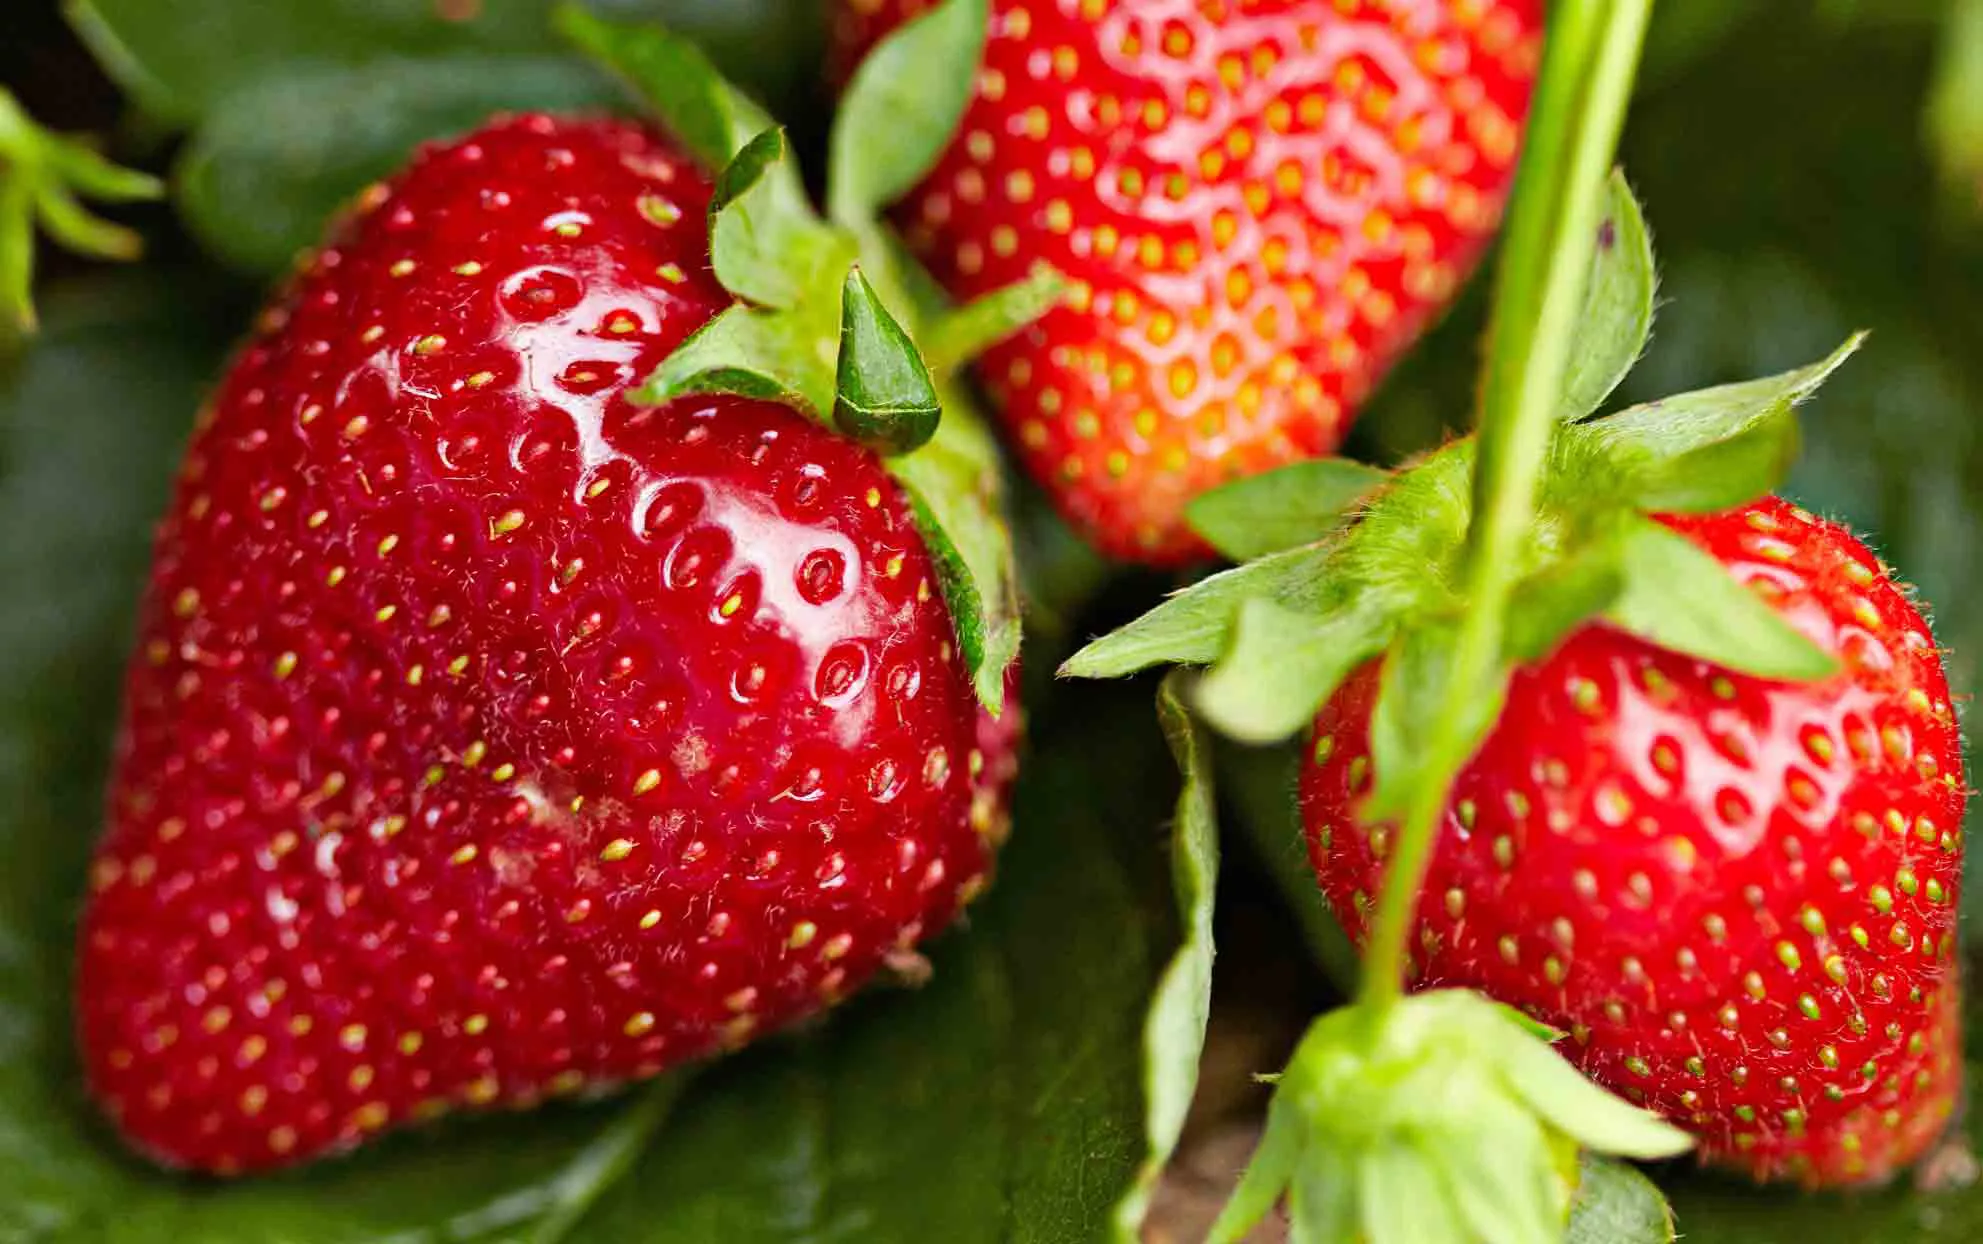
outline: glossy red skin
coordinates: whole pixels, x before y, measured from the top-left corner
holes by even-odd
[[[157,547],[81,944],[78,1019],[89,1086],[127,1138],[159,1162],[221,1173],[261,1170],[349,1147],[380,1130],[464,1106],[518,1105],[643,1077],[789,1024],[861,986],[891,954],[939,930],[984,883],[1003,817],[1017,717],[982,722],[932,565],[901,493],[873,455],[772,403],[702,398],[644,411],[621,394],[729,300],[706,269],[708,181],[656,133],[626,122],[530,116],[424,153],[308,264],[238,359],[199,426]]]
[[[991,33],[975,96],[952,148],[900,211],[908,240],[953,295],[972,298],[1025,276],[1036,260],[1050,262],[1075,282],[1067,304],[982,358],[980,372],[1026,465],[1077,529],[1111,556],[1163,565],[1208,554],[1183,523],[1184,504],[1213,485],[1334,450],[1374,385],[1452,296],[1491,236],[1508,190],[1539,58],[1542,0],[994,0]],[[837,0],[837,37],[845,62],[931,0]]]
[[[1939,656],[1923,618],[1870,552],[1844,529],[1772,499],[1721,516],[1666,520],[1768,595],[1802,632],[1843,659],[1844,673],[1810,686],[1731,675],[1597,624],[1580,629],[1543,663],[1517,673],[1501,722],[1460,780],[1429,873],[1414,938],[1416,987],[1475,987],[1572,1034],[1563,1050],[1596,1079],[1698,1133],[1705,1159],[1754,1174],[1824,1186],[1879,1181],[1920,1156],[1945,1128],[1960,1088],[1959,995],[1955,969],[1965,787],[1958,730]],[[1333,909],[1361,940],[1382,864],[1351,810],[1369,782],[1367,730],[1378,672],[1367,666],[1318,715],[1300,794],[1314,865]]]

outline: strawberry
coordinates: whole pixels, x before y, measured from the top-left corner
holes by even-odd
[[[1075,526],[1111,556],[1176,564],[1206,552],[1182,519],[1186,502],[1216,484],[1333,450],[1377,381],[1447,302],[1486,246],[1509,188],[1539,57],[1543,3],[1530,0],[996,0],[974,97],[948,152],[899,210],[909,242],[953,295],[976,296],[1047,261],[1072,279],[1066,304],[984,357],[980,373],[1024,461]],[[931,0],[839,0],[837,38],[847,60]]]
[[[1923,617],[1874,556],[1844,528],[1771,498],[1729,512],[1662,520],[1763,595],[1785,619],[1841,663],[1835,677],[1802,685],[1737,674],[1598,623],[1577,628],[1551,655],[1516,672],[1500,721],[1458,782],[1419,906],[1415,986],[1476,988],[1572,1035],[1566,1051],[1591,1077],[1697,1133],[1705,1159],[1766,1179],[1789,1176],[1816,1186],[1880,1181],[1921,1155],[1946,1126],[1959,1091],[1957,921],[1964,783],[1960,739],[1940,658]],[[1371,782],[1370,720],[1380,674],[1373,661],[1351,676],[1316,718],[1299,793],[1313,864],[1333,909],[1360,939],[1385,865],[1388,829],[1365,830],[1355,811]]]
[[[904,489],[876,454],[776,402],[713,394],[637,405],[627,391],[733,301],[710,271],[711,176],[656,130],[631,122],[528,115],[422,152],[393,184],[376,187],[263,318],[201,418],[157,543],[80,943],[78,1022],[88,1086],[126,1138],[158,1162],[227,1175],[295,1163],[446,1112],[599,1091],[735,1045],[829,1007],[946,923],[983,887],[1002,826],[1015,723],[981,710],[930,548]]]

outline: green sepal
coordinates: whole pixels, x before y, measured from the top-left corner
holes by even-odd
[[[925,356],[933,372],[944,372],[964,365],[988,348],[1022,330],[1057,306],[1068,288],[1064,275],[1042,261],[1021,281],[996,289],[958,308],[945,311],[933,320],[923,338]]]
[[[938,387],[944,414],[931,440],[914,452],[884,459],[885,466],[909,494],[953,617],[961,649],[981,702],[995,715],[1003,710],[1005,672],[1017,656],[1021,638],[1020,607],[1011,541],[1004,515],[1004,480],[996,445],[967,393],[954,383]]]
[[[57,135],[39,127],[4,88],[0,88],[0,341],[15,331],[31,332],[37,323],[32,301],[35,223],[57,244],[79,255],[106,260],[132,260],[142,252],[142,241],[136,232],[93,215],[84,205],[85,199],[117,203],[159,199],[165,186],[153,176],[115,166],[80,139]]]
[[[1554,455],[1553,492],[1570,497],[1612,494],[1640,509],[1671,512],[1717,512],[1770,493],[1786,475],[1798,443],[1793,408],[1811,396],[1865,341],[1865,332],[1854,335],[1828,357],[1812,365],[1770,377],[1700,390],[1652,402],[1564,430]]]
[[[972,95],[989,28],[988,0],[946,0],[927,13],[899,27],[869,52],[842,95],[830,139],[828,212],[831,219],[851,227],[866,223],[923,179],[940,157],[960,123]]]
[[[1357,1162],[1361,1236],[1369,1244],[1473,1244],[1439,1170],[1411,1141],[1380,1143],[1361,1155]]]
[[[1358,815],[1372,825],[1402,815],[1417,788],[1431,772],[1456,772],[1479,748],[1493,728],[1505,698],[1513,663],[1498,661],[1484,685],[1474,688],[1465,698],[1467,709],[1463,727],[1451,740],[1456,754],[1439,754],[1433,747],[1441,706],[1447,700],[1459,629],[1454,619],[1422,618],[1397,638],[1386,655],[1370,726],[1371,767],[1375,782]]]
[[[1575,331],[1558,419],[1574,423],[1595,411],[1626,377],[1643,352],[1653,324],[1657,279],[1650,234],[1640,207],[1621,171],[1614,169],[1607,183],[1605,212],[1582,312]]]
[[[715,181],[710,208],[711,263],[720,282],[730,293],[760,306],[788,310],[811,298],[848,266],[854,251],[852,240],[819,222],[806,200],[782,129],[773,127],[755,136],[725,165]]]
[[[1321,1017],[1304,1037],[1276,1088],[1256,1156],[1207,1238],[1215,1244],[1234,1244],[1286,1193],[1295,1239],[1328,1244],[1423,1244],[1449,1240],[1475,1244],[1562,1244],[1579,1183],[1576,1147],[1649,1158],[1672,1156],[1691,1146],[1687,1135],[1586,1081],[1511,1010],[1467,990],[1438,990],[1401,999],[1380,1011],[1349,1007]],[[1664,1244],[1628,1234],[1607,1244]]]
[[[1194,704],[1207,722],[1231,738],[1248,743],[1272,743],[1300,731],[1355,668],[1383,649],[1390,636],[1390,619],[1370,616],[1353,608],[1319,615],[1289,610],[1265,598],[1253,598],[1240,605],[1230,645],[1220,661],[1195,687]]]
[[[1615,541],[1601,538],[1588,547],[1570,552],[1521,579],[1513,594],[1518,606],[1507,617],[1502,639],[1504,656],[1518,665],[1545,659],[1572,631],[1611,607],[1624,591],[1625,573]]]
[[[1714,556],[1651,518],[1636,517],[1625,523],[1619,537],[1619,555],[1626,588],[1604,613],[1608,621],[1660,647],[1717,664],[1729,670],[1765,678],[1798,681],[1820,680],[1838,671],[1837,661],[1795,628],[1751,589],[1736,580]]]
[[[1158,664],[1210,665],[1227,650],[1240,607],[1249,598],[1265,598],[1298,611],[1311,610],[1336,591],[1325,572],[1334,549],[1312,545],[1265,557],[1208,577],[1169,598],[1134,621],[1083,646],[1060,667],[1060,676],[1080,678],[1119,678]]]
[[[838,384],[833,411],[834,425],[845,435],[883,454],[903,454],[921,447],[934,436],[942,410],[933,380],[917,348],[857,267],[850,269],[844,281],[837,375]]]
[[[1304,461],[1228,483],[1201,494],[1187,504],[1185,515],[1193,530],[1228,559],[1242,561],[1321,540],[1352,519],[1358,506],[1391,479],[1389,472],[1348,459],[1325,458]]]
[[[732,86],[696,44],[654,23],[613,21],[598,16],[574,0],[566,0],[553,17],[558,31],[579,50],[626,81],[679,141],[710,170],[723,169],[746,144],[771,125],[763,110]]]
[[[822,357],[817,330],[784,313],[734,303],[669,355],[642,384],[629,392],[628,399],[635,404],[658,405],[690,394],[729,394],[785,403],[823,423],[835,403],[836,379],[833,358]]]
[[[1308,1229],[1319,1240],[1334,1240],[1349,1223],[1353,1200],[1344,1177],[1348,1169],[1330,1149],[1311,1155],[1306,1150],[1307,1121],[1301,1117],[1302,1105],[1291,1095],[1276,1094],[1270,1103],[1265,1128],[1245,1171],[1208,1233],[1205,1244],[1237,1244],[1276,1207],[1285,1190],[1289,1195],[1291,1216],[1312,1225],[1319,1220],[1323,1230]]]

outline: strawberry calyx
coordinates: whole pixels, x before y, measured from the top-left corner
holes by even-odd
[[[1193,689],[1194,705],[1211,724],[1244,742],[1272,742],[1299,732],[1354,668],[1389,654],[1376,718],[1377,780],[1368,815],[1394,816],[1417,771],[1415,730],[1443,688],[1458,621],[1470,607],[1460,571],[1473,521],[1476,441],[1458,439],[1390,473],[1335,458],[1304,463],[1227,485],[1194,502],[1189,515],[1200,534],[1227,553],[1253,559],[1202,581],[1068,659],[1063,675],[1114,678],[1160,662],[1209,667]],[[1651,518],[1656,513],[1722,511],[1778,487],[1798,446],[1794,406],[1809,397],[1864,339],[1856,335],[1823,361],[1781,375],[1679,395],[1593,418],[1642,350],[1651,325],[1653,263],[1643,219],[1622,178],[1614,177],[1570,370],[1497,666],[1474,696],[1473,746],[1491,729],[1505,680],[1518,664],[1540,659],[1578,625],[1597,617],[1661,646],[1760,677],[1822,679],[1835,664],[1707,555]]]
[[[832,132],[827,219],[813,209],[781,128],[723,77],[694,45],[655,25],[614,23],[573,4],[560,9],[558,23],[568,40],[623,78],[695,157],[717,173],[710,209],[711,265],[719,281],[737,300],[673,353],[628,397],[652,406],[697,393],[725,393],[781,402],[879,453],[905,491],[932,554],[979,697],[995,713],[1002,705],[1005,672],[1019,645],[1018,602],[996,445],[955,372],[973,356],[1044,314],[1060,298],[1060,278],[1047,271],[960,308],[950,305],[879,221],[881,206],[932,166],[962,114],[986,34],[986,0],[949,0],[894,33],[852,83]]]
[[[9,92],[0,88],[0,332],[31,332],[37,324],[31,296],[36,223],[57,244],[80,255],[107,260],[131,260],[139,256],[143,245],[136,232],[93,215],[83,204],[86,199],[115,203],[155,200],[163,196],[165,186],[152,176],[112,164],[84,139],[55,134],[37,125]]]
[[[1560,1238],[1577,1187],[1579,1146],[1644,1160],[1676,1156],[1691,1146],[1686,1134],[1592,1085],[1548,1044],[1561,1035],[1470,991],[1442,990],[1416,995],[1381,1010],[1360,1007],[1335,1010],[1313,1024],[1280,1078],[1256,1156],[1208,1237],[1212,1244],[1236,1242],[1285,1196],[1295,1238],[1327,1241],[1360,1239],[1435,1244],[1473,1240],[1539,1241]]]

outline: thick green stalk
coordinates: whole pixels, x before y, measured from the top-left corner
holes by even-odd
[[[1469,707],[1491,688],[1501,662],[1504,618],[1534,514],[1537,487],[1547,454],[1574,327],[1602,216],[1602,193],[1628,101],[1653,0],[1563,0],[1551,6],[1544,64],[1534,101],[1496,287],[1479,416],[1478,455],[1466,572],[1467,601],[1439,720],[1431,736],[1430,778],[1419,787],[1402,819],[1364,960],[1362,999],[1371,1006],[1385,1006],[1401,992],[1406,945],[1424,875],[1454,780],[1477,744],[1467,725]]]

